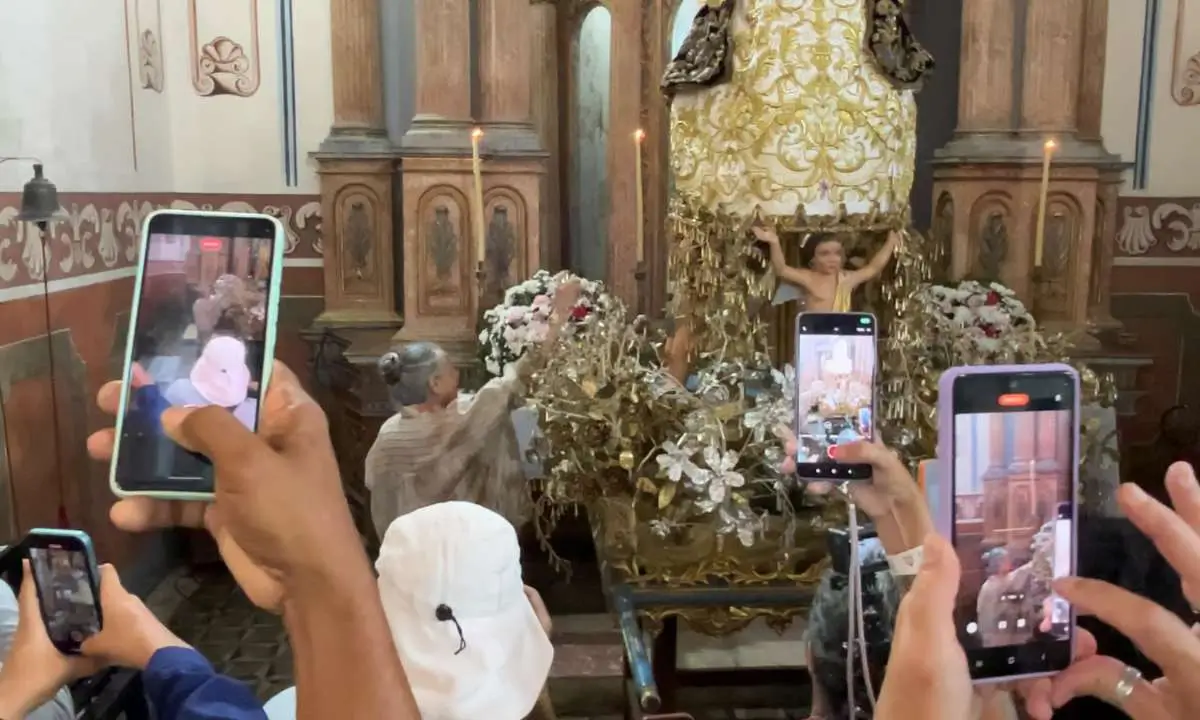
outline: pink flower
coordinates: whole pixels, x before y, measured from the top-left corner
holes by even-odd
[[[523,307],[515,306],[508,309],[506,317],[506,322],[511,323],[509,324],[524,322],[526,311]]]
[[[532,306],[536,308],[540,306],[548,306],[551,301],[548,295],[543,294],[539,294],[533,298],[532,302]]]

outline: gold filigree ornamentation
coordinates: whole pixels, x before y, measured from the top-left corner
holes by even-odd
[[[806,604],[793,607],[719,607],[655,608],[638,612],[645,628],[652,636],[660,633],[667,618],[677,618],[693,631],[711,637],[722,637],[741,631],[757,619],[763,619],[770,628],[781,634],[799,617],[806,615],[809,609]]]
[[[681,195],[706,208],[748,217],[758,211],[770,217],[791,218],[802,210],[816,227],[841,222],[846,215],[894,215],[890,226],[899,228],[913,181],[916,137],[916,106],[912,91],[894,89],[863,50],[868,15],[862,0],[813,0],[798,6],[773,0],[749,0],[735,4],[732,22],[732,73],[728,82],[675,97],[671,111],[670,135],[676,187]]]

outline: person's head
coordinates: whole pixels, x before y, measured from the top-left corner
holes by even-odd
[[[1011,562],[1009,554],[1007,550],[1000,547],[996,547],[984,552],[982,557],[984,565],[985,574],[988,576],[1004,575],[1011,571]]]
[[[377,364],[383,379],[390,389],[391,400],[396,407],[424,406],[441,408],[450,405],[457,397],[459,390],[459,373],[442,348],[433,343],[415,342],[396,348],[384,354]]]
[[[816,272],[827,274],[836,274],[844,268],[845,262],[845,252],[842,240],[838,235],[821,233],[810,236],[806,242],[804,249],[809,258],[807,264],[810,269]]]
[[[515,528],[504,517],[480,505],[455,501],[427,506],[396,518],[385,532],[376,565],[380,595],[394,642],[423,718],[434,720],[457,720],[461,718],[523,718],[533,709],[546,682],[553,657],[553,647],[526,592],[521,576],[520,549]]]

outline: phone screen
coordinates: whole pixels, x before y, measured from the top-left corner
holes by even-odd
[[[100,631],[101,621],[96,599],[95,584],[87,554],[84,550],[62,545],[49,544],[42,547],[30,547],[28,551],[31,568],[37,589],[42,615],[50,640],[60,652],[77,655],[83,642]]]
[[[177,445],[164,434],[159,417],[167,407],[221,406],[248,428],[257,429],[261,384],[265,370],[270,301],[275,252],[275,225],[267,218],[234,218],[218,216],[159,215],[151,218],[143,256],[142,283],[137,294],[127,381],[130,391],[119,440],[116,480],[124,490],[212,492],[212,469],[208,460]]]
[[[872,439],[874,431],[874,389],[877,357],[875,319],[871,314],[849,313],[804,313],[797,318],[796,357],[796,394],[797,473],[801,478],[837,481],[870,478],[870,465],[836,463],[837,447],[842,444]]]
[[[1052,672],[1066,668],[1071,656],[1072,611],[1068,603],[1052,592],[1052,580],[1072,574],[1074,563],[1074,493],[1076,473],[1075,451],[1078,429],[1075,414],[1076,385],[1072,376],[1063,372],[1035,372],[1018,374],[965,375],[954,383],[953,451],[954,543],[963,566],[955,618],[974,678],[984,679]]]

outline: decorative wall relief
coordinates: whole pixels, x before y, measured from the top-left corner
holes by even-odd
[[[137,260],[141,228],[145,217],[155,209],[214,210],[271,214],[280,219],[285,229],[285,256],[306,263],[320,258],[321,207],[318,199],[310,195],[287,195],[247,196],[243,199],[220,195],[144,195],[85,193],[62,193],[59,197],[66,215],[63,221],[52,224],[45,238],[32,225],[18,220],[20,197],[18,193],[0,194],[0,300],[28,285],[40,285],[44,280],[55,281],[131,269]]]
[[[440,184],[428,189],[420,199],[418,209],[417,245],[419,249],[417,279],[419,308],[422,315],[460,315],[470,311],[472,294],[473,272],[470,261],[472,236],[469,229],[466,197],[456,188]]]
[[[1190,0],[1177,0],[1177,11],[1172,63],[1171,86],[1172,97],[1179,106],[1200,106],[1200,50],[1192,51],[1192,47],[1187,47],[1185,38],[1187,9]]]
[[[138,75],[141,88],[161,93],[164,87],[164,67],[161,40],[163,38],[161,14],[161,0],[131,0],[134,4],[135,29],[138,48]],[[147,9],[152,11],[152,19],[143,10],[143,4],[147,5]]]
[[[1169,257],[1181,255],[1200,255],[1200,198],[1146,198],[1122,197],[1119,202],[1121,217],[1121,223],[1117,232],[1117,249],[1120,256],[1156,256]]]
[[[259,46],[259,15],[258,0],[244,0],[249,14],[248,44],[244,45],[225,35],[218,35],[202,44],[197,9],[198,0],[188,0],[192,85],[200,96],[231,95],[245,98],[255,94],[261,83],[261,70]]]

